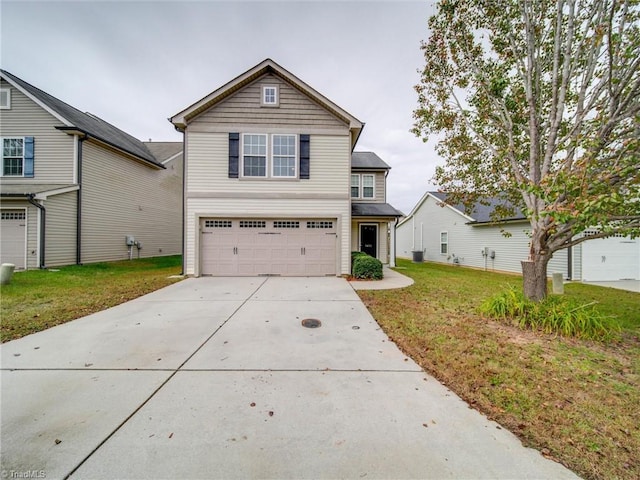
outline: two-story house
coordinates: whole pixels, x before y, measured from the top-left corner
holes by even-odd
[[[17,269],[26,269],[144,257],[180,254],[182,246],[182,144],[178,142],[142,142],[92,114],[82,112],[6,71],[0,70],[0,141],[1,145],[0,172],[0,259],[2,263],[14,263]]]
[[[346,275],[350,274],[350,251],[362,249],[386,263],[393,262],[393,248],[389,248],[389,230],[402,214],[386,203],[386,178],[389,167],[373,153],[352,153],[365,124],[273,61],[267,59],[172,117],[170,121],[184,134],[185,156],[184,271],[193,275],[284,275],[297,276]]]

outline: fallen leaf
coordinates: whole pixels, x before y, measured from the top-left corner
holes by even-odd
[[[168,438],[172,438],[173,436],[173,431],[169,436]]]
[[[57,445],[61,443],[62,441],[59,439],[55,439],[55,444]]]
[[[250,405],[251,407],[255,407],[256,405],[255,401],[254,403],[253,401]]]
[[[274,412],[272,411],[270,411],[268,412],[269,416],[273,416],[274,414]]]

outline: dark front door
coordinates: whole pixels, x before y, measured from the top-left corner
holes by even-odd
[[[378,229],[377,225],[360,225],[360,251],[361,251],[377,259],[377,247]]]

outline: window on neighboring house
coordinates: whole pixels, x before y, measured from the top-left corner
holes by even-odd
[[[259,134],[245,134],[243,137],[243,176],[248,177],[266,177],[267,155],[267,135]]]
[[[10,89],[6,88],[1,88],[0,91],[0,109],[10,109],[11,107],[11,100]]]
[[[262,95],[261,104],[267,106],[279,106],[278,90],[278,86],[262,86]]]
[[[4,138],[2,141],[2,175],[7,176],[23,176],[24,156],[24,138]]]
[[[374,198],[374,175],[366,175],[362,174],[362,198]]]
[[[359,198],[360,194],[360,175],[356,174],[352,174],[351,177],[351,197],[354,198]]]
[[[276,177],[296,177],[296,135],[272,135],[272,148],[273,176]]]
[[[445,231],[440,233],[440,253],[443,254],[448,254],[448,232]]]

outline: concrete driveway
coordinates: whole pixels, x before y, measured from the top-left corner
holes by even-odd
[[[133,301],[1,346],[1,469],[4,478],[143,478],[147,479],[178,478],[577,478],[571,471],[522,446],[515,436],[475,411],[404,356],[379,328],[347,281],[339,278],[209,278],[189,279]],[[300,325],[307,318],[319,319],[323,325],[313,330]]]

